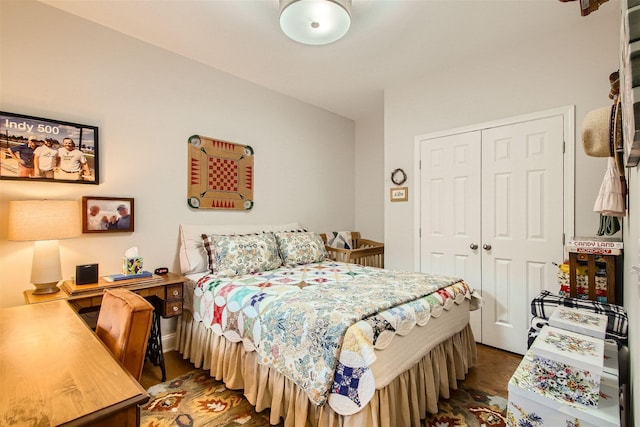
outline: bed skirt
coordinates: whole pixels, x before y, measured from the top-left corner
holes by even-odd
[[[243,389],[245,396],[258,412],[270,407],[270,423],[276,425],[283,419],[285,427],[401,427],[420,426],[420,420],[424,418],[427,412],[434,413],[438,411],[438,398],[449,398],[449,389],[457,389],[457,380],[462,380],[476,362],[477,354],[474,338],[469,324],[460,331],[436,346],[412,367],[394,379],[386,386],[375,391],[373,398],[362,410],[355,414],[347,416],[339,415],[327,405],[317,406],[310,402],[305,392],[289,379],[272,369],[257,363],[257,352],[246,352],[242,343],[233,343],[215,334],[200,322],[194,322],[190,312],[186,311],[178,319],[177,331],[179,352],[198,368],[210,370],[211,376],[223,381],[229,389]]]

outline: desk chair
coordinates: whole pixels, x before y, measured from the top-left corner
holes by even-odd
[[[141,296],[124,288],[117,288],[105,290],[98,318],[96,328],[96,334],[110,350],[114,356],[131,374],[136,380],[140,380],[145,357],[147,342],[149,337],[154,307]]]

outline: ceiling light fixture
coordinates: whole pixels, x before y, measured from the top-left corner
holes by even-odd
[[[322,45],[334,42],[343,37],[349,29],[351,21],[351,0],[280,0],[280,25],[284,33],[290,38],[299,43],[310,45]]]

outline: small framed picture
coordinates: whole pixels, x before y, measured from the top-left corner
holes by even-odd
[[[83,216],[82,214],[83,233],[134,232],[134,198],[110,197],[93,197],[85,196],[82,199]]]
[[[408,187],[397,187],[395,188],[391,188],[390,191],[390,202],[408,201]]]

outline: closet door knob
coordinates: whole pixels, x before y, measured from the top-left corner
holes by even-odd
[[[470,249],[474,250],[478,249],[478,245],[474,243],[471,243],[470,245]]]
[[[493,247],[489,244],[484,244],[483,247],[483,249],[487,250],[491,250],[492,248]]]

